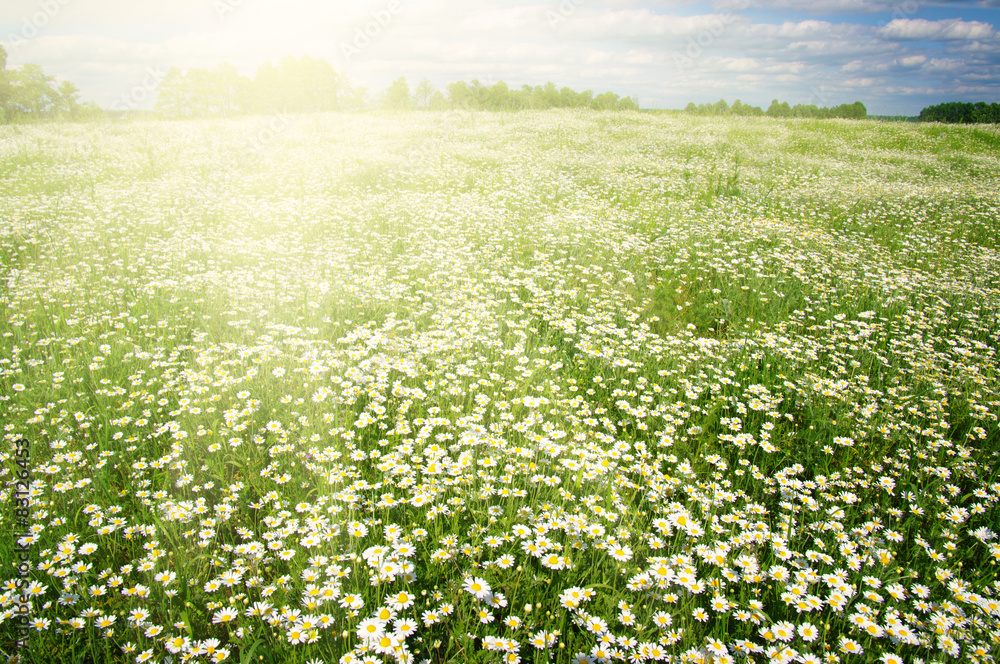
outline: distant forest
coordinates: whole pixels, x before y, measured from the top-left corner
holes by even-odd
[[[286,57],[277,66],[268,63],[261,66],[252,79],[239,73],[234,66],[224,62],[212,70],[195,68],[184,71],[173,67],[114,102],[108,110],[120,113],[135,110],[141,97],[155,92],[155,112],[167,117],[223,117],[248,114],[303,113],[321,111],[348,111],[374,107],[396,110],[424,109],[433,110],[458,109],[509,110],[586,107],[601,110],[638,110],[637,100],[610,92],[595,94],[589,90],[580,92],[551,83],[512,89],[503,81],[486,85],[477,80],[450,83],[445,90],[437,90],[426,78],[411,89],[405,78],[396,79],[385,91],[372,96],[363,88],[355,87],[326,61],[305,57]],[[80,103],[78,88],[68,80],[58,83],[35,63],[7,69],[7,51],[0,45],[0,123],[39,120],[81,120],[105,117],[107,112],[92,103]]]
[[[477,80],[450,83],[444,91],[435,89],[428,79],[421,80],[412,90],[404,77],[398,78],[380,95],[371,100],[364,89],[354,87],[326,61],[304,57],[286,57],[277,65],[265,64],[258,69],[253,79],[242,75],[231,65],[223,63],[214,69],[191,69],[185,72],[172,68],[157,88],[156,110],[169,117],[225,116],[252,113],[297,113],[317,111],[352,110],[374,106],[392,110],[428,109],[433,110],[456,109],[507,110],[588,107],[600,110],[638,110],[638,105],[634,99],[607,92],[596,95],[590,90],[578,92],[551,82],[533,87],[528,85],[512,90],[503,80],[486,86]]]
[[[957,102],[949,102],[926,107],[919,113],[919,120],[929,122],[960,123],[1000,123],[1000,103],[989,103],[982,101],[977,103]]]
[[[0,123],[8,123],[29,118],[60,119],[81,119],[102,113],[95,104],[79,102],[79,89],[72,83],[66,80],[55,86],[55,78],[46,74],[38,64],[26,64],[17,68],[7,69],[7,52],[0,44]]]
[[[749,117],[758,116],[765,116],[779,118],[830,118],[863,119],[867,118],[867,108],[859,101],[849,104],[843,104],[830,108],[818,106],[814,104],[790,106],[787,102],[779,102],[776,98],[765,112],[761,107],[745,104],[737,99],[731,106],[723,99],[713,104],[705,104],[697,105],[692,102],[688,104],[684,111],[689,114],[710,116],[725,115],[745,116]]]
[[[860,102],[844,104],[830,108],[798,104],[793,106],[775,99],[766,111],[759,107],[746,104],[737,99],[731,106],[724,99],[712,104],[699,104],[689,103],[684,110],[687,114],[710,116],[730,115],[741,116],[765,116],[781,118],[833,118],[864,119],[869,117],[865,106]],[[882,119],[911,120],[926,122],[965,123],[1000,123],[1000,103],[981,102],[976,103],[958,102],[948,102],[924,108],[917,117],[893,116],[877,116]]]
[[[577,91],[551,83],[511,88],[503,81],[489,83],[456,81],[439,91],[425,78],[411,88],[405,77],[398,78],[384,91],[371,96],[364,88],[355,87],[326,61],[304,56],[299,58],[289,56],[276,65],[267,63],[259,67],[253,78],[242,75],[232,64],[222,63],[214,69],[197,68],[184,71],[173,67],[139,92],[156,94],[155,112],[166,117],[220,117],[251,114],[305,113],[319,111],[349,111],[375,107],[393,110],[427,109],[514,110],[560,108],[591,108],[597,110],[638,110],[637,99],[610,92]],[[105,111],[92,102],[81,103],[77,86],[68,81],[57,82],[35,63],[8,69],[6,51],[0,44],[0,123],[39,120],[84,120],[105,117]],[[774,99],[767,110],[736,100],[731,106],[724,99],[712,104],[688,104],[684,112],[695,115],[765,116],[779,118],[832,118],[867,119],[867,107],[859,101],[827,108],[811,104],[792,105]],[[948,102],[924,108],[916,120],[930,122],[965,123],[1000,123],[1000,103]],[[111,111],[131,111],[138,105],[134,99],[123,99],[111,105]]]

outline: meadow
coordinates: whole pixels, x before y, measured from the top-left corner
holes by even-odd
[[[326,114],[277,118],[0,127],[0,418],[4,435],[0,453],[0,653],[53,662],[714,662],[991,662],[1000,654],[1000,374],[1000,129],[967,126],[561,111],[510,113]],[[18,476],[30,479],[28,518],[18,510]],[[15,644],[22,605],[30,618],[26,647]]]

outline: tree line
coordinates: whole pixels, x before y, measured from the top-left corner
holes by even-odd
[[[722,98],[713,104],[708,103],[697,105],[692,102],[687,105],[684,111],[689,114],[710,116],[731,115],[748,117],[763,116],[778,118],[829,118],[864,119],[868,117],[867,110],[863,103],[857,101],[851,104],[843,104],[832,107],[820,107],[814,104],[798,104],[791,106],[786,102],[780,102],[775,98],[766,111],[760,107],[742,103],[738,98],[731,106]]]
[[[494,111],[560,108],[589,108],[597,110],[638,110],[638,103],[633,97],[621,97],[612,91],[595,95],[591,89],[579,92],[565,86],[560,88],[553,82],[535,86],[527,85],[512,89],[502,80],[487,86],[477,80],[452,82],[448,85],[445,91],[435,90],[428,80],[423,79],[411,93],[405,78],[399,78],[390,85],[383,98],[382,105],[388,108],[401,110],[419,108],[434,110],[457,109],[490,110]]]
[[[950,102],[929,106],[921,110],[918,119],[925,122],[961,123],[969,124],[974,123],[1000,123],[1000,103],[988,103],[984,101],[974,103],[964,102]]]
[[[586,107],[601,110],[638,110],[638,104],[634,99],[607,92],[596,95],[590,90],[578,92],[567,87],[559,88],[552,82],[536,86],[525,85],[512,90],[503,80],[486,86],[477,80],[452,82],[443,91],[434,88],[428,79],[421,80],[412,90],[404,77],[397,78],[382,94],[370,99],[365,89],[354,87],[327,62],[306,56],[299,58],[289,56],[276,65],[263,64],[252,79],[239,73],[232,65],[224,63],[213,69],[170,69],[157,89],[156,110],[169,117],[195,117],[258,113],[293,113],[352,110],[374,106],[392,110],[433,109],[509,110]]]
[[[551,83],[510,88],[503,80],[485,85],[478,80],[453,82],[440,91],[424,78],[412,90],[404,76],[397,79],[383,92],[371,98],[364,88],[355,87],[326,61],[314,59],[307,55],[299,58],[289,56],[276,65],[264,63],[252,78],[242,75],[233,65],[224,62],[214,69],[196,68],[185,71],[172,67],[157,84],[155,110],[166,117],[210,117],[251,114],[276,114],[358,110],[372,106],[393,110],[435,110],[462,109],[491,111],[560,108],[590,108],[598,110],[638,110],[637,99],[608,92],[597,94],[590,90],[580,92]],[[77,86],[46,74],[37,63],[8,69],[6,50],[0,44],[0,123],[37,119],[86,119],[103,116],[105,112],[92,102],[81,103]],[[790,104],[773,100],[767,110],[736,100],[731,106],[723,99],[713,104],[688,104],[684,112],[695,115],[768,116],[778,118],[833,118],[866,119],[867,108],[859,101],[827,108],[811,104]],[[926,122],[965,123],[1000,123],[1000,103],[948,102],[923,108],[917,119]]]
[[[600,110],[638,110],[637,100],[610,92],[595,95],[591,90],[580,92],[548,82],[544,85],[511,88],[503,81],[486,85],[477,80],[452,82],[439,91],[426,78],[411,89],[404,77],[398,78],[384,91],[371,97],[364,88],[354,86],[327,62],[306,55],[299,58],[290,56],[275,65],[268,63],[260,66],[252,78],[241,74],[232,64],[222,63],[213,69],[194,68],[183,71],[175,67],[156,75],[149,88],[155,88],[155,112],[166,117],[221,117],[252,114],[288,114],[324,111],[348,111],[377,107],[393,110],[428,109],[510,110],[585,107]],[[30,120],[90,119],[107,115],[97,104],[80,102],[78,88],[69,81],[58,82],[37,64],[26,64],[17,68],[7,68],[7,52],[0,45],[0,123]],[[117,100],[108,110],[115,112],[134,110],[136,104],[131,100]]]
[[[15,68],[7,68],[7,51],[0,44],[0,123],[8,123],[31,118],[50,119],[80,119],[100,111],[95,104],[79,102],[79,89],[72,83],[66,80],[56,84],[55,77],[45,74],[41,66],[34,64],[28,64]]]
[[[239,73],[233,65],[226,63],[218,65],[214,70],[195,68],[183,71],[175,67],[168,70],[156,90],[155,110],[169,117],[190,117],[225,116],[259,113],[269,114],[302,113],[336,110],[352,110],[363,105],[363,90],[352,87],[346,78],[325,61],[305,56],[301,58],[288,57],[275,66],[268,63],[259,67],[253,79]]]

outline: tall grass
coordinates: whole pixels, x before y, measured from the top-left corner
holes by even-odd
[[[989,661],[998,654],[1000,446],[997,356],[1000,303],[996,158],[977,130],[880,123],[547,112],[497,115],[314,116],[287,123],[264,145],[252,139],[254,120],[139,123],[121,126],[0,128],[0,295],[5,305],[0,362],[5,532],[15,533],[16,440],[31,442],[31,571],[25,579],[5,564],[0,602],[0,651],[14,655],[18,602],[29,598],[32,630],[22,657],[58,661],[456,662],[755,661]],[[15,560],[16,535],[0,540],[0,560]]]

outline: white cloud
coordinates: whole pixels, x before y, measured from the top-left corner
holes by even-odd
[[[19,44],[10,66],[33,62],[81,87],[84,97],[105,105],[144,80],[150,67],[211,68],[226,60],[250,76],[260,64],[305,54],[328,60],[354,83],[376,94],[401,74],[412,84],[425,76],[440,88],[452,80],[506,81],[513,87],[550,81],[576,88],[640,95],[646,103],[681,107],[688,101],[706,101],[705,96],[765,105],[775,96],[793,103],[804,102],[812,85],[827,90],[825,103],[888,98],[887,85],[901,91],[985,85],[998,78],[992,63],[1000,53],[1000,42],[991,23],[954,18],[934,21],[916,18],[917,0],[659,0],[482,0],[472,3],[455,0],[398,0],[401,8],[360,53],[348,62],[340,49],[391,0],[177,0],[157,2],[128,0],[0,0],[0,40],[6,40],[45,2],[60,5],[36,36]],[[797,17],[807,14],[827,19],[773,19],[745,10],[749,7]],[[894,19],[880,29],[870,25],[870,15],[880,11]],[[919,40],[946,41],[946,52],[928,49]],[[232,9],[219,16],[216,2]]]
[[[755,58],[747,58],[718,58],[720,68],[728,71],[741,72],[754,72],[762,70],[762,63]]]
[[[964,67],[964,63],[960,60],[948,58],[935,58],[928,61],[921,69],[926,73],[949,72],[953,72]]]
[[[933,21],[922,19],[908,19],[900,18],[891,21],[879,30],[880,37],[891,40],[926,40],[939,41],[992,39],[996,34],[992,25],[978,21],[964,21],[958,18]]]
[[[746,8],[749,2],[749,8],[773,11],[793,11],[797,13],[802,12],[818,15],[849,14],[870,14],[891,11],[905,3],[894,0],[811,0],[807,3],[800,0],[715,0],[714,4],[717,9],[725,9],[740,7]]]
[[[741,25],[745,25],[747,20],[733,14],[712,14],[685,16],[670,14],[658,14],[646,9],[628,9],[608,11],[600,11],[596,9],[582,9],[554,26],[559,37],[584,40],[599,39],[662,38],[681,38],[705,36],[714,39],[719,38]]]
[[[817,20],[807,20],[799,22],[793,22],[787,21],[780,25],[774,34],[778,37],[793,39],[801,39],[806,37],[819,36],[830,36],[833,26],[831,23]]]
[[[898,59],[899,64],[904,67],[914,67],[924,63],[929,59],[924,55],[912,55],[914,56],[909,56]]]

